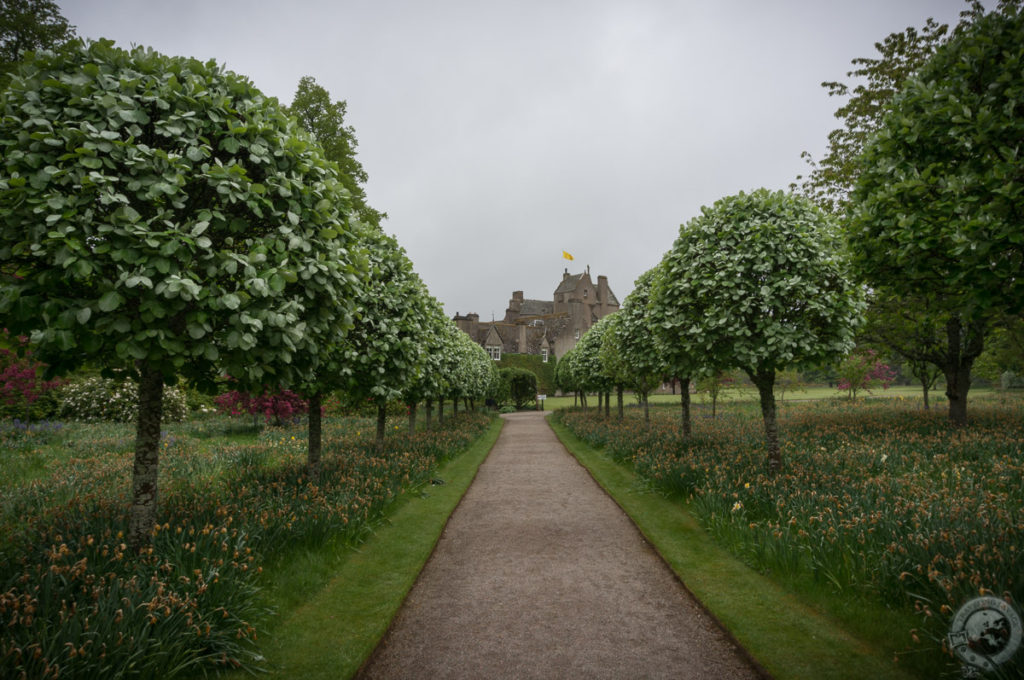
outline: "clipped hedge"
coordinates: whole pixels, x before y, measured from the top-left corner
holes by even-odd
[[[557,361],[554,356],[550,356],[548,362],[543,362],[541,355],[523,354],[507,354],[503,353],[501,358],[497,363],[498,369],[509,368],[517,368],[527,370],[537,376],[537,386],[538,392],[543,394],[554,395],[557,390],[555,380],[555,368]]]

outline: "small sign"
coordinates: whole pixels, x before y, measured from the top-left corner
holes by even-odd
[[[536,398],[538,399],[536,400],[542,401],[546,399],[546,394],[538,394]]]

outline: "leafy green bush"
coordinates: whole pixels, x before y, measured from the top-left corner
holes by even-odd
[[[73,380],[59,389],[58,397],[60,404],[56,415],[63,419],[90,422],[108,421],[117,422],[132,422],[136,419],[138,411],[138,388],[135,382],[126,380],[122,381],[97,377],[87,377]],[[184,419],[188,411],[186,395],[182,390],[168,386],[164,391],[163,402],[163,420],[169,422],[178,422]]]
[[[523,409],[526,404],[535,399],[537,392],[537,378],[535,374],[525,369],[513,368],[505,368],[498,370],[502,380],[508,384],[508,396],[512,401],[517,409]]]

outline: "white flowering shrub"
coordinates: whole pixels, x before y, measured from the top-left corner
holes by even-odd
[[[97,377],[89,377],[73,380],[60,388],[58,397],[60,404],[57,415],[61,419],[91,422],[105,421],[122,422],[134,422],[138,411],[138,391],[136,383],[130,380],[122,381]],[[172,387],[165,387],[163,398],[163,422],[182,421],[188,412],[186,396],[182,390]]]

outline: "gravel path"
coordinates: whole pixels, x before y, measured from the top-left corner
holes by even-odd
[[[358,677],[366,679],[440,678],[759,678],[758,672],[691,597],[627,517],[558,441],[540,413],[510,414],[499,439],[448,524],[434,552],[386,636]]]

